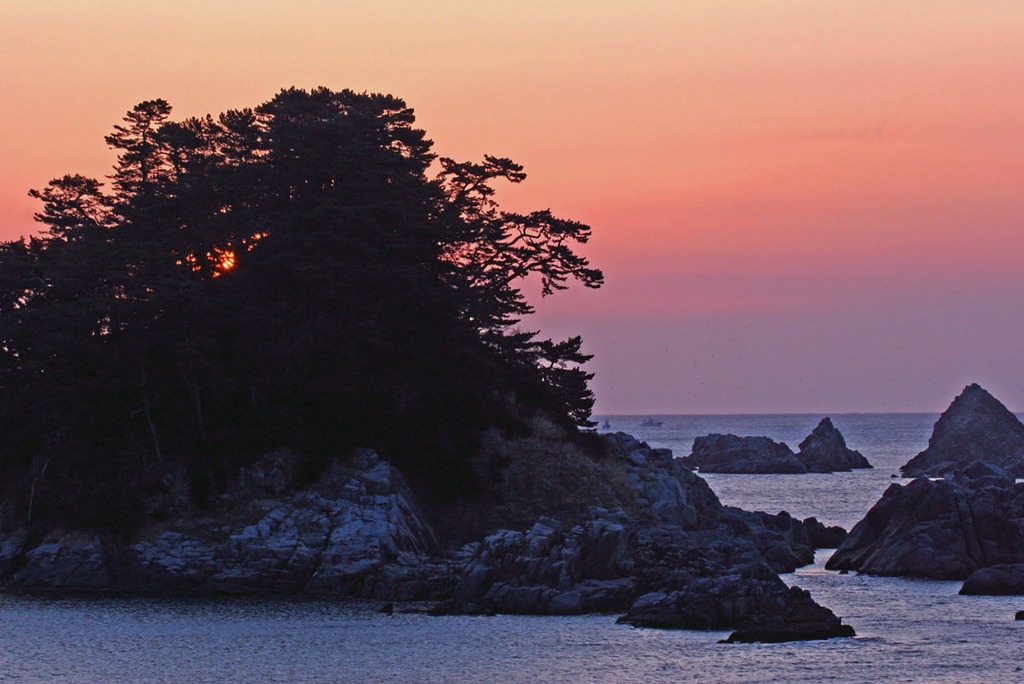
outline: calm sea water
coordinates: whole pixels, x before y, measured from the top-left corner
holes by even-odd
[[[790,644],[719,645],[726,633],[644,630],[614,624],[614,616],[559,617],[432,617],[416,614],[378,615],[373,604],[271,599],[197,600],[0,596],[0,681],[51,682],[486,682],[980,682],[1024,682],[1024,622],[1013,621],[1014,611],[1024,608],[1024,597],[958,597],[959,583],[841,575],[823,570],[829,551],[821,551],[816,564],[784,578],[807,589],[857,629],[858,638]],[[709,482],[725,503],[819,519],[848,527],[859,519],[890,483],[899,466],[924,447],[936,415],[832,415],[851,447],[860,450],[877,468],[846,474],[789,476],[708,475]],[[614,430],[623,430],[686,455],[694,437],[711,432],[767,435],[796,446],[822,416],[781,416],[664,416],[662,428],[642,428],[638,417],[608,416]]]
[[[801,519],[813,516],[829,525],[840,525],[848,529],[860,520],[891,483],[905,481],[898,478],[900,466],[925,448],[938,415],[934,414],[849,414],[830,416],[834,425],[844,436],[848,447],[860,451],[874,467],[845,473],[794,475],[751,475],[709,474],[703,475],[724,504],[776,513],[784,510]],[[794,451],[824,416],[819,414],[774,415],[652,416],[663,424],[657,428],[642,426],[642,416],[603,416],[611,425],[611,430],[627,432],[647,441],[653,446],[670,448],[679,457],[689,455],[695,438],[714,432],[746,436],[763,435],[788,444]]]

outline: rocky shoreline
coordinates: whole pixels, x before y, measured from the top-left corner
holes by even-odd
[[[526,529],[498,529],[456,548],[445,548],[399,471],[371,451],[358,451],[345,463],[336,463],[311,487],[295,489],[288,452],[273,453],[242,473],[214,512],[186,511],[125,541],[102,535],[54,532],[36,541],[19,531],[8,531],[0,543],[0,577],[7,591],[111,591],[145,593],[284,594],[372,599],[389,602],[431,601],[434,613],[497,613],[563,615],[590,613],[623,614],[623,621],[633,625],[694,629],[737,629],[735,640],[775,641],[852,635],[852,629],[800,590],[787,588],[777,576],[813,561],[813,550],[824,541],[833,543],[842,530],[780,514],[751,513],[722,505],[707,484],[664,450],[654,449],[624,433],[603,436],[614,471],[627,485],[629,499],[612,506],[591,506],[573,519],[542,516]]]
[[[492,525],[467,541],[447,533],[451,518],[421,508],[401,472],[370,450],[359,450],[328,468],[314,484],[298,485],[294,453],[274,452],[238,474],[214,507],[202,511],[179,502],[173,514],[127,538],[54,529],[41,538],[17,528],[0,534],[0,585],[5,591],[215,595],[240,594],[304,596],[381,601],[387,609],[449,614],[619,615],[618,622],[639,627],[734,631],[728,641],[782,641],[852,636],[854,630],[799,587],[788,587],[778,576],[812,562],[815,548],[837,548],[825,568],[891,576],[965,580],[961,594],[1024,594],[1024,485],[999,463],[1017,464],[1021,423],[986,391],[972,384],[939,419],[926,449],[903,468],[906,473],[929,461],[945,475],[892,485],[850,533],[817,522],[723,506],[706,482],[665,449],[655,449],[625,433],[602,434],[603,455],[592,461],[555,439],[541,449],[532,437],[529,450],[511,454],[520,445],[498,442],[497,461],[517,464],[518,471],[499,493],[507,500],[474,512]],[[865,467],[826,418],[799,447],[831,466]],[[717,435],[739,449],[760,439]],[[554,473],[570,480],[542,493],[539,484],[558,480]],[[777,452],[780,446],[762,437],[754,446]],[[568,502],[566,493],[577,490],[581,495]]]

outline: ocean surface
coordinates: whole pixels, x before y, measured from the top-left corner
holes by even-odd
[[[660,631],[616,625],[614,616],[551,617],[383,615],[374,604],[278,599],[181,600],[156,598],[0,596],[0,681],[201,683],[206,682],[654,682],[1024,682],[1024,621],[1015,622],[1014,611],[1024,609],[1024,597],[958,597],[960,583],[843,575],[823,570],[830,551],[822,550],[812,565],[783,578],[806,589],[858,631],[857,638],[785,644],[719,644],[728,632]],[[875,469],[827,475],[707,475],[708,481],[725,504],[772,512],[786,510],[800,519],[812,515],[827,523],[852,527],[895,479],[899,466],[925,447],[936,415],[917,414],[831,415],[850,447],[864,453]],[[613,431],[623,430],[682,456],[688,454],[694,437],[709,433],[762,434],[795,446],[813,429],[822,415],[744,416],[656,416],[662,427],[641,427],[641,417],[607,416]]]

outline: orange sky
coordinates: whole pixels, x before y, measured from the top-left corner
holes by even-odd
[[[0,238],[32,232],[30,189],[68,171],[103,176],[113,160],[101,139],[130,107],[143,99],[165,97],[181,117],[258,104],[286,85],[393,92],[413,106],[440,154],[461,158],[503,154],[523,163],[531,178],[502,196],[510,208],[544,208],[592,224],[595,236],[588,252],[607,273],[607,287],[543,301],[537,325],[554,334],[583,333],[595,360],[598,412],[860,411],[941,409],[968,381],[979,381],[1014,408],[1024,408],[1024,95],[1024,2],[813,1],[680,3],[663,0],[487,3],[450,0],[359,3],[320,1],[298,3],[181,1],[159,5],[121,0],[4,0],[0,13]]]

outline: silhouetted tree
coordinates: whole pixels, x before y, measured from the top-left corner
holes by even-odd
[[[97,180],[69,174],[30,194],[44,203],[36,218],[46,227],[42,237],[0,244],[0,463],[11,493],[37,524],[114,525],[137,519],[144,507],[137,493],[160,483],[167,469],[187,468],[196,502],[208,501],[233,468],[276,446],[293,446],[307,456],[311,474],[332,456],[361,443],[384,451],[438,491],[457,492],[472,484],[468,461],[481,430],[494,426],[512,429],[539,411],[570,427],[587,426],[593,401],[579,337],[556,343],[518,327],[533,309],[520,290],[525,279],[538,278],[545,297],[575,282],[598,288],[603,275],[574,250],[591,235],[588,226],[543,212],[506,213],[495,203],[493,182],[524,180],[523,169],[506,158],[486,157],[480,164],[437,160],[423,131],[415,128],[413,112],[397,97],[320,89],[287,89],[259,107],[175,122],[165,100],[150,100],[134,107],[105,141],[119,153],[108,195]]]

